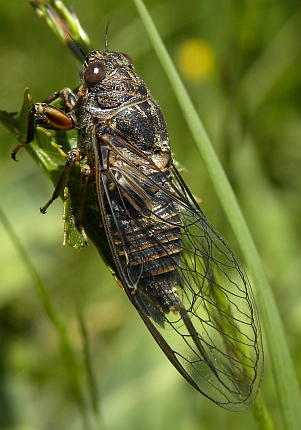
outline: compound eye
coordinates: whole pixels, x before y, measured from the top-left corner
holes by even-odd
[[[130,64],[133,64],[133,60],[132,59],[128,54],[122,53],[121,53],[126,59]]]
[[[88,86],[92,86],[100,82],[105,76],[106,72],[106,68],[104,63],[102,62],[95,62],[93,63],[92,63],[85,69],[84,74],[84,79]]]

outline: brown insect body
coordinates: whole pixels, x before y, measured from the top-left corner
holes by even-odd
[[[131,58],[122,52],[94,51],[85,60],[82,84],[76,95],[69,88],[55,94],[44,103],[37,103],[30,112],[27,140],[13,151],[13,158],[21,147],[31,142],[34,136],[34,122],[56,129],[78,128],[78,147],[69,152],[67,163],[52,197],[42,209],[43,213],[58,196],[73,163],[82,161],[82,184],[77,218],[79,229],[87,241],[82,223],[85,191],[88,181],[93,180],[102,224],[116,269],[118,278],[126,293],[157,342],[174,366],[195,388],[217,404],[232,410],[243,410],[250,406],[256,397],[260,383],[263,361],[260,327],[253,295],[246,275],[229,246],[211,226],[193,198],[189,190],[173,164],[166,123],[161,110],[142,80],[134,71]],[[64,99],[65,111],[48,104],[58,97]]]

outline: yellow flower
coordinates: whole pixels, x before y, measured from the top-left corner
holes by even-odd
[[[187,78],[193,80],[202,80],[211,74],[214,68],[215,61],[214,56],[214,52],[210,45],[204,41],[200,39],[190,39],[180,45],[178,52],[178,61],[180,70],[183,75]]]

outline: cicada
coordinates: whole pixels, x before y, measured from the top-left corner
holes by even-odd
[[[142,79],[134,71],[132,59],[124,53],[109,51],[107,47],[104,51],[95,50],[85,57],[81,84],[76,93],[66,88],[50,97],[46,102],[35,104],[29,113],[27,139],[12,152],[13,159],[19,149],[33,141],[35,124],[56,130],[70,130],[76,128],[78,132],[77,147],[68,153],[66,165],[52,197],[42,209],[43,213],[59,195],[73,163],[81,163],[81,187],[76,218],[78,228],[87,243],[87,235],[82,221],[86,186],[93,181],[100,219],[99,229],[103,229],[118,281],[161,349],[179,372],[193,387],[218,405],[231,410],[244,410],[254,402],[260,385],[263,363],[263,356],[259,321],[253,294],[245,272],[227,243],[212,227],[198,205],[173,162],[167,126],[162,111]],[[64,109],[53,106],[52,102],[61,97]]]

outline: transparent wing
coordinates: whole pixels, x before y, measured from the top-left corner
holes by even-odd
[[[158,331],[167,341],[181,365],[196,383],[200,391],[211,399],[229,409],[240,410],[252,404],[256,396],[261,377],[262,357],[261,337],[255,304],[250,285],[246,276],[234,255],[227,245],[213,229],[202,213],[192,213],[187,211],[181,214],[182,226],[182,240],[183,248],[177,272],[177,293],[183,307],[178,314],[169,313],[165,315],[164,331],[158,326]]]
[[[214,402],[230,410],[244,410],[254,402],[260,384],[263,362],[260,327],[253,295],[247,276],[230,248],[209,223],[197,205],[179,174],[173,167],[168,175],[145,161],[143,157],[119,138],[110,137],[110,147],[106,141],[105,169],[99,170],[99,203],[110,246],[123,287],[158,344],[175,367],[194,387]],[[111,156],[115,163],[107,163]]]

